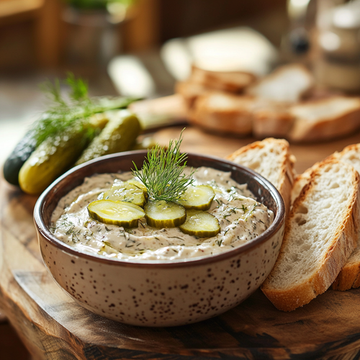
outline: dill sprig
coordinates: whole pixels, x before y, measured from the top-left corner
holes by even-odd
[[[147,156],[144,162],[141,170],[139,170],[134,162],[133,163],[135,170],[133,170],[133,174],[144,184],[147,189],[148,195],[151,200],[157,200],[174,201],[178,200],[183,193],[194,181],[192,176],[196,170],[192,170],[188,176],[184,174],[184,169],[186,166],[187,153],[180,153],[180,147],[182,140],[182,131],[178,140],[170,140],[169,145],[167,148],[160,147],[158,144],[153,148],[148,151]]]
[[[32,130],[37,146],[47,138],[62,132],[70,126],[85,126],[89,119],[92,115],[110,110],[127,107],[132,102],[137,99],[125,98],[91,98],[88,94],[88,84],[81,78],[76,79],[72,73],[68,73],[65,83],[69,86],[70,91],[67,97],[64,97],[61,92],[61,84],[59,79],[55,79],[53,83],[49,81],[42,83],[40,87],[47,97],[49,101],[48,107],[37,122],[33,125]],[[94,134],[93,128],[89,127],[87,137],[91,138]]]

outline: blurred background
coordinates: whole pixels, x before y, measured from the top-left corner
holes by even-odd
[[[359,93],[360,89],[360,0],[120,0],[0,0],[0,141],[2,148],[0,159],[1,163],[25,131],[29,123],[36,119],[44,108],[45,98],[38,85],[45,80],[64,79],[68,72],[85,79],[89,84],[90,94],[112,96],[121,95],[145,98],[155,98],[173,94],[175,84],[188,78],[193,64],[206,70],[243,71],[259,76],[267,74],[278,65],[291,62],[301,63],[312,71],[318,84],[336,90]]]
[[[44,96],[37,85],[47,79],[64,78],[69,71],[88,80],[91,95],[127,95],[145,98],[153,98],[173,94],[176,81],[187,79],[193,63],[211,70],[244,70],[262,76],[281,63],[298,62],[312,69],[318,81],[342,90],[360,91],[360,0],[354,0],[188,0],[0,0],[0,140],[2,148],[0,162],[4,159],[18,139],[14,137],[14,126],[19,137],[24,133],[27,124],[35,119],[44,107]],[[336,76],[333,80],[331,76],[335,70]]]
[[[38,84],[47,79],[65,78],[68,71],[87,80],[91,95],[127,95],[146,98],[153,98],[173,94],[176,81],[187,79],[193,63],[211,70],[243,70],[259,75],[264,75],[281,63],[298,62],[312,69],[320,83],[343,90],[360,91],[360,0],[354,0],[197,0],[0,0],[0,141],[4,150],[1,155],[0,163],[15,142],[13,128],[18,127],[19,138],[27,126],[19,126],[32,121],[44,106],[44,95],[39,91]]]
[[[185,46],[181,50],[182,41],[172,42],[172,39],[181,40],[195,35],[219,30],[248,27],[262,34],[274,49],[279,49],[284,36],[289,30],[290,23],[287,0],[255,0],[251,1],[231,0],[108,0],[23,0],[0,0],[0,141],[2,149],[0,161],[4,159],[18,139],[14,137],[13,127],[17,127],[18,138],[26,130],[26,124],[34,120],[44,106],[44,96],[39,90],[38,84],[47,79],[64,78],[69,71],[88,80],[91,95],[131,95],[145,97],[156,97],[173,93],[176,76],[185,77],[189,66]],[[175,64],[173,58],[180,61],[180,65]]]
[[[0,0],[0,164],[4,161],[22,135],[45,107],[46,100],[38,85],[45,80],[64,79],[68,71],[87,80],[91,96],[114,96],[121,95],[145,98],[156,98],[173,94],[176,82],[188,78],[192,64],[211,70],[247,71],[256,75],[265,75],[278,65],[291,62],[301,63],[312,70],[319,84],[346,92],[360,92],[360,1],[330,0],[106,0]],[[1,359],[8,349],[8,359],[28,358],[28,354],[21,345],[13,342],[14,334],[7,323],[0,322],[1,338]]]

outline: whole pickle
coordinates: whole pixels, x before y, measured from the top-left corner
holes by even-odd
[[[19,184],[22,190],[29,194],[39,194],[54,180],[73,165],[84,149],[88,145],[89,141],[97,132],[103,128],[108,121],[106,117],[98,115],[85,124],[78,124],[71,126],[59,134],[49,137],[40,144],[32,153],[22,166],[19,172]]]
[[[129,150],[134,143],[141,130],[141,126],[137,117],[133,114],[126,110],[122,110],[109,113],[109,121],[105,127],[98,136],[95,137],[90,144],[84,151],[76,163],[77,165],[100,156],[123,151]]]

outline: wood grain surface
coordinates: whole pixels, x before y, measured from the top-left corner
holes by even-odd
[[[38,248],[32,217],[32,213],[36,198],[24,194],[1,179],[0,236],[1,245],[0,268],[0,306],[4,311],[34,359],[210,359],[229,358],[250,359],[358,359],[360,355],[360,289],[344,292],[328,291],[304,307],[288,313],[277,311],[259,290],[242,304],[218,317],[192,325],[172,328],[143,328],[130,326],[111,321],[91,313],[77,304],[57,285],[43,265]],[[225,138],[203,132],[195,128],[185,130],[182,150],[224,157],[254,139]],[[314,163],[349,144],[360,142],[360,134],[334,142],[308,145],[291,145],[291,150],[298,160],[296,168],[300,173]],[[177,138],[181,128],[172,128],[155,133],[155,138],[161,143],[168,143],[169,138]]]

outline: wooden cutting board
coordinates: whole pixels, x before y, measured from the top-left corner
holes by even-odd
[[[42,264],[32,219],[32,212],[36,199],[7,184],[1,178],[0,233],[1,248],[0,267],[0,305],[23,341],[35,359],[172,359],[213,359],[224,358],[255,359],[313,359],[317,358],[338,359],[358,359],[360,355],[360,289],[343,292],[328,291],[305,306],[290,313],[279,312],[259,290],[240,305],[218,317],[192,325],[170,328],[143,328],[130,326],[105,319],[86,310],[73,301],[55,282]],[[197,129],[189,128],[184,138],[182,150],[224,156],[254,139],[229,139],[203,133]],[[302,171],[308,166],[346,145],[360,141],[359,135],[332,143],[312,145],[303,147],[291,146],[292,151],[298,159],[298,171]],[[157,141],[167,143],[170,138],[177,138],[180,128],[172,128],[155,134]]]

